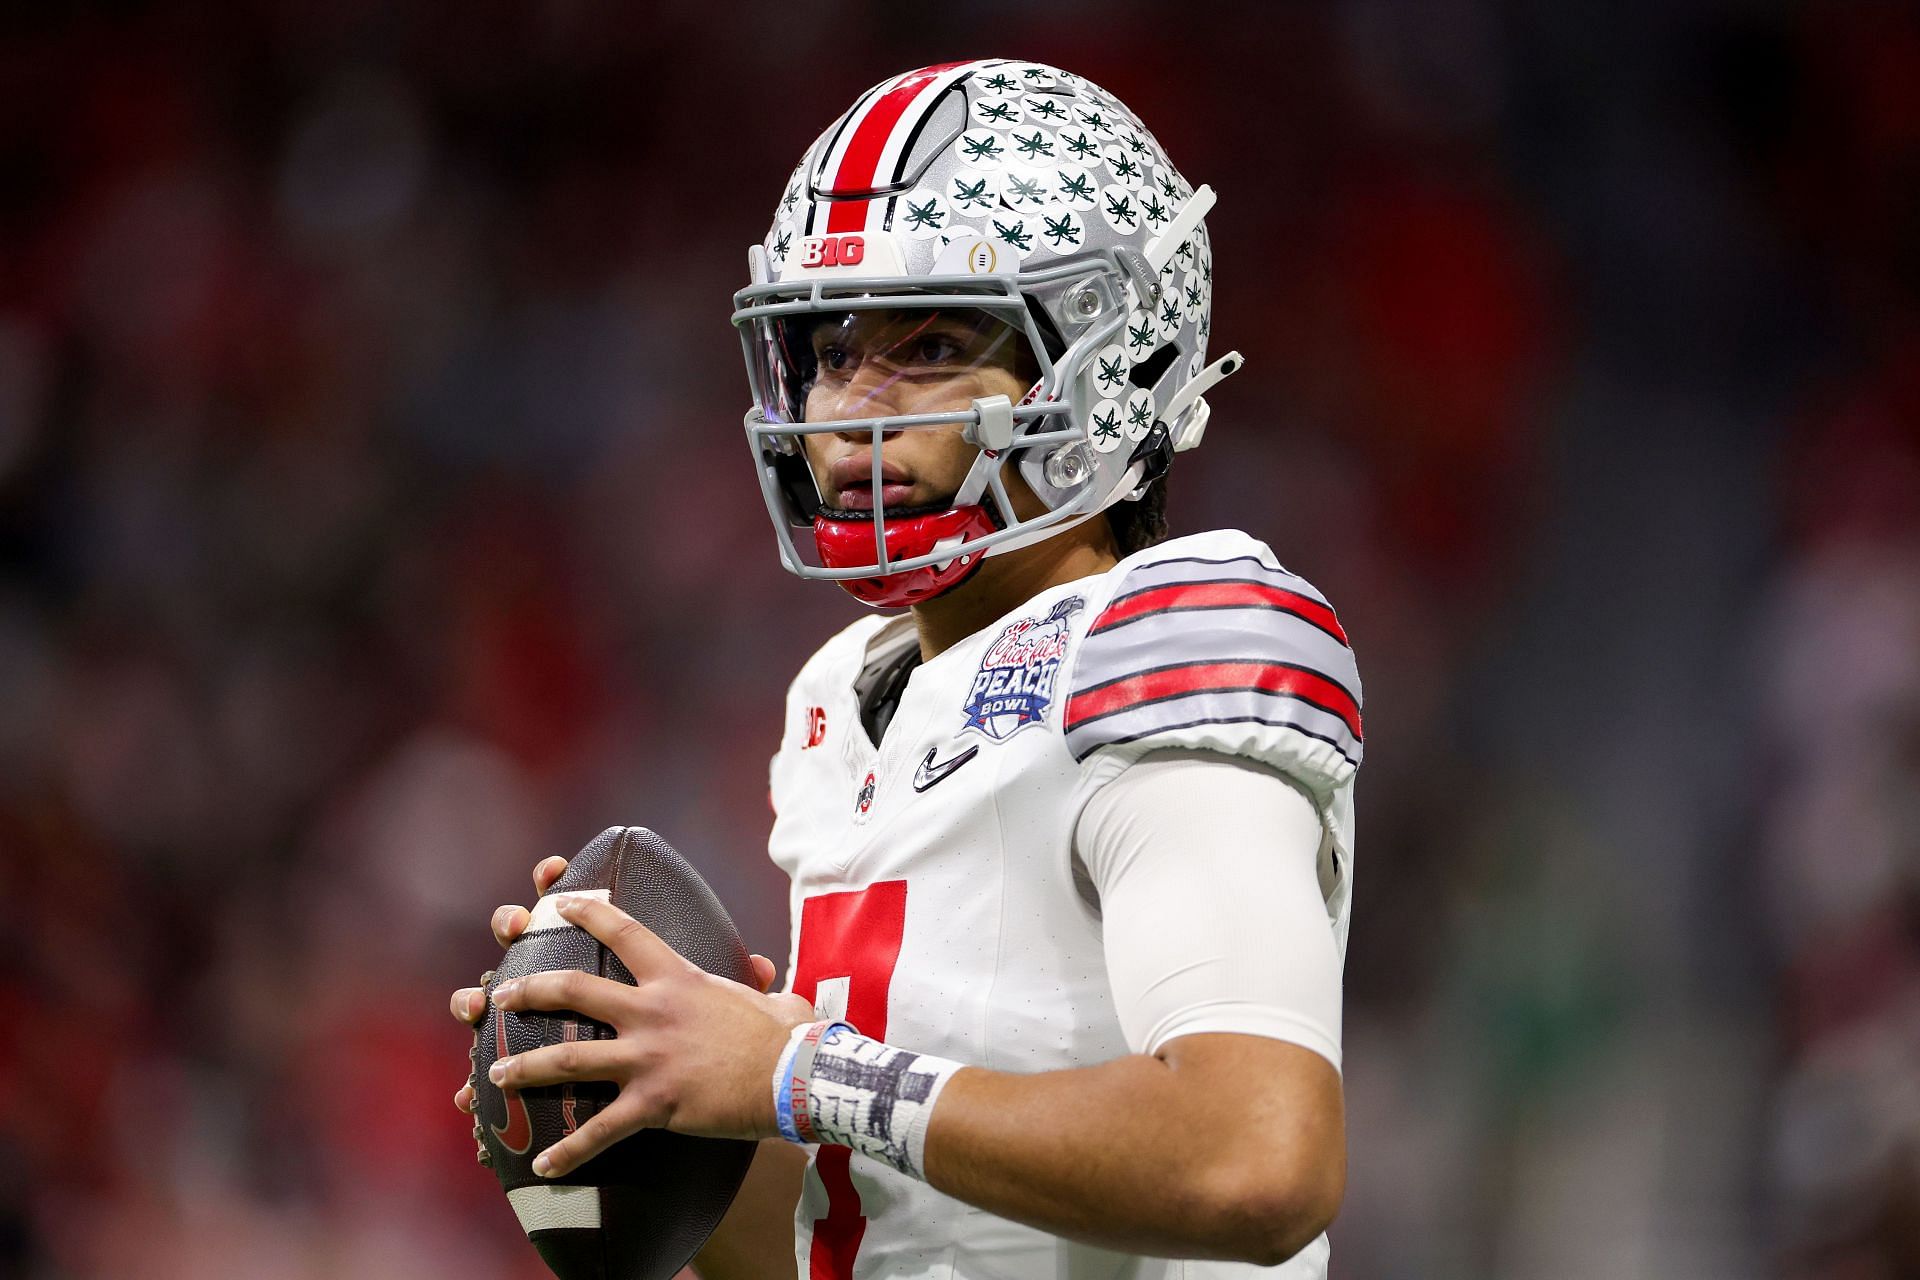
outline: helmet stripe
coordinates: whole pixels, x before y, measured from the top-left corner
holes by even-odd
[[[853,130],[827,194],[870,192],[874,189],[876,172],[890,138],[913,102],[944,73],[971,63],[955,62],[926,67],[903,75],[873,102]],[[830,204],[827,233],[834,234],[865,229],[871,200],[835,200]]]

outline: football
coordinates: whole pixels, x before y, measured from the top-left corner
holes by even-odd
[[[619,958],[590,934],[562,920],[554,906],[559,895],[582,894],[606,899],[660,936],[671,948],[710,973],[752,985],[754,977],[749,957],[729,916],[707,884],[660,836],[644,828],[615,827],[604,831],[574,857],[564,874],[536,904],[527,930],[512,945],[487,985],[488,1003],[474,1041],[475,1136],[530,1241],[560,1280],[669,1280],[691,1259],[719,1222],[743,1180],[756,1149],[753,1142],[693,1137],[650,1129],[628,1137],[564,1177],[548,1180],[532,1172],[533,1158],[585,1122],[616,1096],[612,1083],[572,1084],[517,1091],[492,1085],[486,1073],[496,1058],[562,1042],[612,1037],[611,1027],[568,1012],[515,1014],[495,1007],[491,993],[500,982],[534,972],[573,968],[631,983],[633,978]]]

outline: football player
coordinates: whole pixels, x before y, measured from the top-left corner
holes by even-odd
[[[616,1039],[535,1050],[495,1066],[494,1079],[513,1088],[610,1078],[619,1100],[544,1156],[556,1176],[641,1126],[764,1140],[747,1188],[695,1265],[710,1280],[795,1274],[807,1277],[1135,1277],[1322,1276],[1344,1176],[1339,997],[1353,871],[1352,784],[1361,755],[1360,687],[1347,637],[1325,598],[1248,534],[1227,530],[1166,540],[1162,501],[1168,463],[1203,439],[1207,389],[1239,365],[1237,352],[1206,363],[1213,265],[1203,220],[1214,194],[1188,185],[1135,115],[1093,83],[1047,65],[989,59],[924,68],[877,85],[817,139],[787,185],[735,312],[754,398],[745,429],[785,566],[879,607],[828,641],[794,679],[772,774],[771,856],[791,877],[792,948],[785,993],[758,992],[695,972],[613,907],[582,898],[563,911],[626,958],[638,988],[575,973],[528,976],[495,992],[505,1009],[571,1008],[616,1027]],[[525,910],[502,907],[493,924],[503,944],[525,929]],[[474,988],[455,993],[455,1015],[471,1021],[484,1005]],[[543,892],[565,864],[552,858],[535,871]]]

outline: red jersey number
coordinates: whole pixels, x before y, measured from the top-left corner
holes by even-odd
[[[825,1009],[822,1014],[839,1014],[863,1035],[883,1040],[887,1033],[889,987],[899,956],[904,926],[907,885],[904,879],[877,883],[862,890],[816,895],[803,901],[793,992],[819,1005],[823,985],[836,1003],[844,995],[845,1009]],[[850,1150],[843,1146],[822,1146],[815,1159],[815,1170],[828,1196],[828,1214],[814,1221],[809,1280],[852,1280],[854,1263],[867,1221],[849,1171]]]

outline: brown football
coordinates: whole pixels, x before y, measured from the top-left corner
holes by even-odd
[[[475,1042],[476,1136],[529,1240],[560,1280],[670,1280],[707,1240],[736,1194],[754,1154],[756,1144],[647,1130],[624,1139],[563,1178],[546,1179],[533,1174],[531,1160],[614,1099],[615,1085],[598,1083],[504,1091],[487,1080],[487,1070],[499,1056],[576,1039],[611,1038],[611,1027],[571,1013],[512,1013],[494,1007],[491,994],[498,982],[535,972],[572,968],[632,983],[626,966],[593,936],[561,919],[552,906],[557,894],[588,893],[603,897],[658,934],[669,946],[710,973],[752,985],[752,964],[729,916],[707,884],[663,839],[649,829],[614,827],[603,832],[579,852],[535,908],[528,930],[509,948],[487,989],[488,1003]]]

